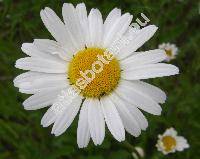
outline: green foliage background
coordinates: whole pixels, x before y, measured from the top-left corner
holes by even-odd
[[[125,143],[118,143],[107,130],[106,134],[106,138],[101,146],[95,147],[91,141],[89,145],[86,149],[77,149],[76,138],[77,118],[68,131],[59,137],[55,137],[50,134],[52,128],[42,128],[39,121],[46,110],[46,108],[36,111],[25,111],[22,106],[22,102],[29,96],[19,93],[13,85],[12,79],[23,71],[14,68],[15,60],[25,56],[20,49],[22,42],[32,42],[34,38],[52,38],[43,25],[39,15],[40,10],[46,6],[48,6],[55,10],[60,16],[63,2],[71,2],[74,4],[84,1],[89,9],[93,8],[99,8],[105,18],[111,9],[115,7],[121,8],[125,12],[129,12],[134,15],[134,19],[140,17],[139,13],[143,12],[151,19],[150,23],[158,25],[159,29],[153,38],[148,42],[144,46],[141,50],[156,49],[159,43],[166,42],[176,43],[179,48],[179,53],[178,58],[170,62],[180,67],[180,75],[171,77],[161,78],[150,80],[149,82],[160,87],[167,93],[168,97],[167,102],[162,105],[163,109],[162,116],[157,117],[145,113],[149,121],[149,127],[137,139],[127,134],[126,140],[134,146],[141,146],[146,152],[146,159],[199,159],[200,153],[200,101],[200,56],[199,52],[200,48],[200,2],[196,0],[117,0],[69,0],[3,0],[0,4],[0,159],[72,159],[101,159],[105,158],[114,159],[131,159],[131,149],[127,147]],[[174,126],[180,134],[187,138],[191,147],[185,151],[165,156],[158,152],[155,146],[158,134],[163,133],[165,129]]]

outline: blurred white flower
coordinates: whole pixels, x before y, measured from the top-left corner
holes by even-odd
[[[160,48],[158,49],[162,49],[166,52],[167,58],[164,60],[168,62],[171,61],[169,60],[175,59],[176,56],[178,52],[178,49],[176,45],[175,44],[167,43],[163,43],[158,46]]]
[[[132,155],[134,159],[139,159],[140,156],[140,158],[144,158],[145,154],[143,148],[139,147],[135,147],[135,151],[136,150],[138,154],[137,154],[134,152],[132,152]],[[138,156],[139,154],[139,157]]]
[[[158,150],[159,151],[160,151],[164,154],[173,153],[177,151],[182,151],[187,148],[189,148],[189,145],[187,141],[184,137],[180,136],[177,135],[177,131],[173,128],[170,128],[166,130],[163,135],[158,135],[158,140],[156,146]]]

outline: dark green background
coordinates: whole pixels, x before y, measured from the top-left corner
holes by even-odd
[[[166,103],[162,105],[163,109],[162,116],[159,117],[151,115],[145,114],[149,121],[149,127],[137,139],[127,134],[125,139],[134,146],[137,145],[143,147],[146,153],[146,159],[199,159],[200,153],[200,101],[200,56],[199,52],[200,34],[199,30],[200,26],[200,2],[197,0],[184,0],[180,1],[176,0],[123,0],[119,1],[115,0],[85,0],[88,9],[94,8],[99,8],[102,13],[104,18],[112,8],[117,7],[121,8],[123,12],[129,12],[134,15],[134,20],[138,17],[140,17],[139,13],[143,12],[148,16],[151,24],[155,24],[160,28],[153,38],[148,42],[144,46],[141,50],[145,50],[157,48],[158,44],[165,42],[171,42],[176,44],[179,48],[179,54],[177,58],[171,62],[180,68],[180,75],[170,77],[154,79],[149,82],[161,88],[167,93],[168,97]],[[50,134],[51,128],[43,128],[40,124],[40,120],[46,109],[35,111],[25,111],[22,106],[22,102],[28,97],[20,93],[13,85],[12,79],[23,71],[14,68],[15,60],[25,56],[20,49],[22,42],[32,42],[34,38],[51,38],[50,35],[43,25],[39,15],[40,10],[46,6],[52,7],[60,16],[63,2],[71,2],[75,4],[83,1],[75,0],[71,1],[57,0],[3,0],[0,4],[0,159],[77,159],[101,159],[105,158],[114,159],[126,159],[132,158],[130,150],[124,147],[125,143],[118,143],[110,134],[107,130],[105,140],[101,146],[95,147],[91,141],[89,145],[86,149],[78,149],[76,141],[77,118],[70,128],[61,136],[55,137]],[[174,126],[180,134],[187,138],[191,147],[183,152],[179,152],[165,156],[158,152],[155,146],[158,134],[163,133],[165,129]]]

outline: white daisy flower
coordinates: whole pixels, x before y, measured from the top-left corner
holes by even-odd
[[[163,91],[156,87],[139,80],[144,79],[173,75],[178,73],[178,68],[172,65],[161,63],[166,57],[164,51],[158,49],[142,52],[134,52],[153,36],[157,29],[153,24],[140,30],[129,27],[133,18],[129,13],[121,14],[121,10],[116,8],[111,11],[103,23],[101,12],[97,9],[91,9],[88,16],[84,2],[75,7],[71,4],[63,4],[62,12],[64,23],[50,8],[46,8],[40,12],[42,20],[49,31],[56,40],[40,39],[35,39],[33,43],[23,43],[22,48],[23,52],[29,56],[16,61],[16,67],[25,70],[29,71],[18,76],[14,81],[15,86],[18,87],[20,92],[30,94],[34,94],[23,103],[25,110],[34,110],[49,106],[50,107],[40,122],[45,128],[53,123],[52,134],[58,136],[65,132],[72,122],[80,109],[77,133],[77,141],[79,148],[87,147],[91,137],[95,145],[99,145],[103,142],[105,134],[105,123],[116,140],[121,141],[125,140],[125,130],[134,136],[139,136],[142,130],[146,129],[148,125],[147,121],[140,109],[155,115],[161,115],[161,109],[159,103],[164,103],[166,99],[166,95]],[[72,97],[69,90],[74,86],[80,90],[80,94]]]
[[[159,151],[160,151],[164,154],[173,153],[177,151],[182,151],[187,148],[189,148],[189,145],[187,141],[184,137],[180,136],[177,135],[177,131],[173,128],[170,128],[166,130],[163,135],[158,135],[158,140],[156,146],[158,150]]]
[[[160,49],[161,49],[165,50],[167,57],[165,60],[165,61],[169,62],[170,60],[175,59],[176,56],[178,52],[178,49],[176,45],[174,44],[167,43],[163,43],[158,46],[159,48]]]

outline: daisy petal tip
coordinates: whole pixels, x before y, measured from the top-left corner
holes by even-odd
[[[15,68],[22,69],[19,61],[16,61],[15,65],[14,66]]]
[[[99,141],[94,141],[94,145],[97,146],[102,144],[103,142],[103,140]]]
[[[141,133],[140,131],[140,133],[135,135],[135,137],[139,137]]]
[[[19,62],[18,59],[15,63],[15,68],[19,68]]]
[[[51,132],[52,135],[54,135],[53,129]]]
[[[155,29],[158,30],[158,27],[154,25]]]
[[[21,46],[21,47],[22,52],[24,47],[25,48],[27,43],[23,43]]]
[[[29,108],[24,106],[25,111],[26,110],[29,110]]]
[[[146,131],[148,127],[148,125],[144,127],[143,130]]]
[[[160,104],[164,104],[166,101],[166,99],[162,101],[161,100]]]
[[[51,133],[51,134],[55,136],[59,136],[55,131],[54,129],[53,131],[53,127]]]
[[[25,110],[36,110],[36,109],[33,104],[32,106],[28,101],[24,101],[22,104]]]
[[[43,17],[44,17],[44,9],[41,9],[40,12],[40,16]]]
[[[162,113],[162,108],[160,107],[156,109],[153,111],[152,110],[152,115],[160,116]]]
[[[28,58],[30,57],[25,57],[27,58],[22,58],[18,59],[15,63],[15,68],[22,69],[23,69],[24,59]],[[25,70],[26,70],[26,69],[25,68]]]
[[[42,122],[41,121],[41,126],[45,128],[46,127],[48,126],[46,125]]]
[[[177,74],[181,73],[179,71],[179,69],[180,68],[176,67],[176,73],[177,71],[176,75]]]
[[[137,131],[139,132],[134,132],[136,133],[132,136],[137,137],[139,137],[141,134],[141,130],[141,129]]]
[[[47,127],[50,125],[46,122],[45,123],[43,118],[40,123],[42,127],[46,128]]]
[[[18,86],[14,80],[13,83],[14,87],[17,87]]]
[[[54,134],[55,137],[57,137],[61,135],[62,134],[57,133],[59,134]]]
[[[159,111],[154,113],[154,115],[159,116],[161,115],[162,111],[162,110]]]
[[[28,105],[26,101],[26,100],[21,104],[25,107],[29,106]]]
[[[124,135],[123,135],[117,138],[119,139],[116,139],[120,142],[126,141],[125,140],[125,132]]]
[[[63,130],[62,132],[56,129],[54,129],[56,130],[52,129],[51,134],[52,134],[57,137],[58,136],[60,136],[63,132],[64,134]]]
[[[86,7],[84,2],[77,4],[76,8],[77,7]]]
[[[109,13],[113,13],[117,15],[117,14],[120,15],[121,15],[121,9],[116,7]]]
[[[31,109],[31,107],[27,105],[26,106],[23,104],[25,110],[33,110],[35,109]]]
[[[55,124],[54,124],[51,131],[51,134],[55,134]]]
[[[64,3],[63,5],[63,9],[66,7],[73,7],[74,8],[73,4],[71,3]]]
[[[125,141],[125,136],[121,139],[120,143],[121,142]]]
[[[82,149],[87,147],[87,145],[79,144],[78,143],[78,148]]]
[[[179,68],[177,66],[171,65],[173,66],[172,70],[171,75],[175,75],[179,74]]]
[[[42,118],[40,124],[40,125],[44,127],[43,124],[44,126],[44,122]]]
[[[157,30],[159,28],[155,25],[148,25],[153,28],[151,29]]]
[[[168,75],[167,76],[175,75],[179,74],[179,68],[177,66],[170,64],[165,64],[168,65],[170,70]]]
[[[100,145],[96,142],[94,142],[94,145],[96,146]]]
[[[164,98],[159,101],[160,104],[164,104],[166,102],[167,98],[166,94],[164,92],[163,97]]]
[[[158,29],[158,27],[154,25],[151,25],[147,26],[148,28],[152,33],[153,35]]]
[[[14,87],[19,87],[19,84],[16,77],[15,79],[14,77],[13,82]]]
[[[47,7],[46,8],[45,6],[44,11],[48,12],[52,12],[53,11],[54,12],[51,8]]]

